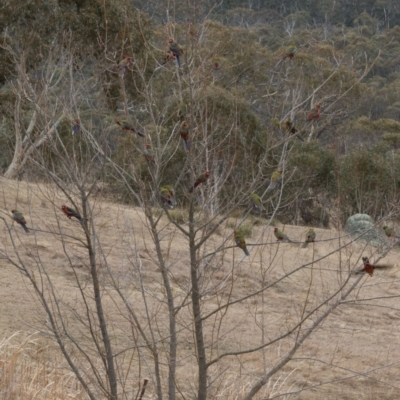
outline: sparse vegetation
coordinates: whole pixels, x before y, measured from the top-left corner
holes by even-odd
[[[0,166],[2,171],[0,205],[1,235],[0,264],[15,281],[17,276],[31,300],[22,318],[39,332],[14,348],[13,328],[4,342],[2,381],[6,382],[3,397],[22,398],[12,378],[19,372],[29,398],[145,399],[216,398],[237,399],[351,397],[356,392],[352,386],[361,377],[374,384],[361,396],[384,399],[388,387],[397,399],[400,389],[391,368],[396,363],[397,338],[391,338],[389,346],[378,339],[395,331],[397,289],[397,235],[382,236],[382,225],[399,221],[400,127],[398,56],[400,52],[400,6],[391,1],[310,5],[291,1],[247,4],[242,1],[172,3],[69,0],[31,3],[20,0],[0,4]],[[342,231],[347,218],[362,212],[380,245]],[[316,239],[303,247],[309,227],[315,227]],[[371,337],[378,342],[371,356],[360,343],[371,343]],[[15,315],[20,311],[14,297],[10,305]],[[382,258],[391,261],[381,269],[376,263]],[[343,391],[334,384],[345,381]]]

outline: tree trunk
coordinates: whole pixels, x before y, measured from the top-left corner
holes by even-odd
[[[192,306],[194,322],[197,353],[198,361],[198,393],[197,400],[207,400],[207,367],[203,332],[202,323],[200,299],[201,301],[201,295],[199,289],[198,273],[196,255],[195,235],[194,228],[194,217],[193,200],[190,206],[189,216],[190,248],[190,263],[191,269],[190,269],[192,289]]]

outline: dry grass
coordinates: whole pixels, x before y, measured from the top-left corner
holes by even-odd
[[[48,345],[37,335],[24,336],[21,334],[16,333],[10,337],[0,342],[0,375],[1,379],[0,392],[0,398],[11,400],[24,400],[28,399],[33,400],[40,400],[87,399],[86,393],[81,390],[81,386],[74,376],[65,366],[65,362],[57,350]]]
[[[392,251],[383,261],[397,267],[387,271],[377,271],[372,278],[366,276],[351,297],[354,301],[341,305],[303,345],[292,362],[288,364],[265,386],[256,399],[271,398],[320,399],[396,399],[400,397],[400,378],[397,372],[400,359],[399,315],[398,296],[400,289],[399,253]],[[213,317],[205,323],[205,336],[208,343],[218,338],[218,343],[206,349],[210,358],[224,352],[258,346],[262,340],[262,325],[266,340],[273,338],[297,321],[305,310],[310,310],[336,288],[352,268],[359,264],[360,255],[373,256],[376,249],[356,243],[315,263],[311,268],[304,268],[274,286],[263,295],[255,296],[226,311],[220,324]],[[103,285],[103,297],[116,350],[132,347],[134,340],[131,327],[118,297],[108,277],[107,268],[111,269],[118,284],[141,318],[145,317],[139,278],[145,287],[150,312],[157,323],[157,338],[167,347],[168,317],[164,305],[156,299],[163,297],[162,281],[155,261],[155,253],[142,211],[125,206],[99,201],[94,204],[94,215],[99,239],[107,256],[108,267],[99,260]],[[55,348],[44,346],[37,337],[13,336],[18,330],[28,335],[39,329],[44,330],[45,317],[28,282],[15,268],[0,259],[0,286],[3,300],[0,304],[0,335],[12,338],[3,342],[2,351],[4,390],[17,390],[20,385],[22,392],[6,399],[28,398],[33,399],[84,398]],[[39,257],[60,297],[70,306],[79,297],[76,281],[89,282],[85,251],[71,238],[62,243],[59,228],[66,235],[79,236],[79,225],[63,216],[58,209],[66,200],[52,188],[1,179],[0,214],[10,225],[9,210],[16,208],[23,212],[33,232],[26,236],[19,226],[14,225],[23,259],[35,269]],[[243,259],[243,252],[234,246],[231,221],[227,222],[203,251],[206,255],[221,245],[229,248],[204,268],[203,290],[203,312],[210,311],[228,299],[237,299],[293,270],[300,265],[326,255],[339,246],[339,239],[311,244],[304,250],[297,244],[275,244],[272,227],[264,230],[263,224],[253,226],[252,238],[247,241],[252,255]],[[210,393],[209,398],[240,399],[254,380],[291,348],[296,337],[292,335],[263,350],[238,357],[227,357],[210,368],[210,378],[219,382]],[[162,250],[167,257],[176,305],[183,301],[189,287],[188,255],[184,237],[163,217]],[[191,309],[184,307],[177,316],[179,333],[178,368],[179,388],[187,398],[193,398],[193,384],[196,380],[195,349],[191,329]],[[149,373],[141,356],[132,351],[133,366],[127,376],[127,385],[136,393],[138,382]],[[285,226],[285,234],[301,243],[307,230],[303,227]],[[334,230],[315,229],[319,239],[337,238],[340,233]],[[11,245],[4,229],[0,228],[3,247],[11,251]],[[69,318],[69,329],[77,333],[81,325],[74,318]],[[153,399],[154,387],[150,381],[146,396]],[[168,369],[167,362],[162,366],[164,379]],[[259,238],[261,243],[274,243],[251,247]],[[130,359],[128,355],[120,364],[124,368]],[[340,239],[341,245],[350,239],[345,237]],[[30,395],[23,398],[22,389]],[[295,392],[291,397],[285,392]]]

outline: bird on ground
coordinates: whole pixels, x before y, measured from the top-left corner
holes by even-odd
[[[288,238],[289,237],[277,228],[275,226],[274,230],[274,234],[277,239],[277,241],[294,242]]]
[[[187,121],[183,121],[181,124],[179,132],[183,142],[183,146],[185,151],[189,151],[189,145],[188,141],[189,137],[189,125]]]
[[[114,121],[124,130],[127,131],[131,131],[137,134],[138,136],[143,137],[144,137],[144,134],[142,132],[138,131],[126,120],[118,120]]]
[[[16,210],[11,210],[13,220],[15,221],[22,226],[26,233],[29,233],[29,230],[26,225],[26,221],[23,215],[20,211]]]
[[[175,193],[173,187],[170,185],[165,185],[160,188],[160,197],[163,203],[168,205],[170,208],[174,208],[175,204]]]
[[[170,52],[174,55],[177,61],[178,67],[180,67],[181,66],[180,61],[180,57],[183,53],[183,51],[178,43],[175,42],[173,38],[170,38],[168,41],[169,48]]]
[[[155,164],[155,158],[154,153],[152,149],[150,144],[146,144],[145,146],[144,153],[143,153],[147,162],[150,164]]]
[[[118,72],[119,76],[123,78],[126,71],[131,64],[132,57],[126,57],[118,63]]]
[[[71,208],[66,206],[67,205],[63,205],[62,204],[61,209],[68,218],[70,219],[73,217],[75,217],[78,221],[82,223],[84,220],[79,214],[77,211]]]
[[[383,226],[383,229],[385,233],[388,238],[393,237],[397,237],[394,228],[391,228],[387,226]]]
[[[316,104],[314,108],[308,113],[307,117],[307,121],[313,121],[317,120],[320,116],[321,115],[320,104]]]
[[[249,200],[252,207],[258,211],[261,211],[263,208],[262,201],[260,197],[255,193],[251,193],[249,197]]]
[[[302,248],[303,248],[307,247],[309,243],[313,243],[314,242],[316,237],[316,233],[315,233],[314,229],[310,228],[307,233],[306,236],[306,240],[302,246]]]
[[[244,237],[244,235],[239,230],[235,230],[234,232],[234,236],[236,244],[239,248],[243,250],[246,256],[248,256],[250,255],[247,249],[246,243]]]
[[[283,169],[279,168],[272,173],[269,186],[267,187],[267,191],[270,190],[275,189],[275,188],[280,180],[282,175],[282,170]]]
[[[71,135],[76,135],[80,133],[81,129],[80,124],[80,120],[78,119],[76,119],[74,123],[73,128],[71,133],[73,134]]]
[[[209,171],[205,171],[205,172],[198,176],[193,185],[189,190],[189,191],[191,194],[194,190],[196,188],[201,184],[206,182],[210,175],[210,173]]]
[[[371,276],[372,276],[375,269],[384,269],[391,268],[391,266],[387,265],[375,265],[371,264],[368,257],[362,257],[363,263],[364,264],[363,269],[360,270],[355,272],[355,274],[367,273],[368,274]]]

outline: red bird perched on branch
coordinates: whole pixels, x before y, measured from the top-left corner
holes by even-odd
[[[17,210],[11,210],[12,214],[13,214],[12,217],[14,221],[15,221],[22,226],[26,233],[29,233],[29,229],[26,226],[26,221],[22,214],[22,213]]]
[[[180,67],[180,56],[184,53],[179,44],[175,42],[173,38],[170,38],[168,41],[169,48],[170,52],[174,55],[177,61],[178,67]]]
[[[127,57],[125,58],[119,62],[118,67],[118,74],[123,78],[126,71],[131,64],[132,57]]]
[[[369,258],[367,257],[362,257],[362,258],[364,265],[363,269],[360,270],[355,272],[355,274],[359,274],[364,272],[372,276],[375,269],[382,269],[391,268],[391,266],[385,265],[373,265],[369,262]]]
[[[126,120],[120,120],[122,121],[116,120],[115,122],[120,126],[121,126],[122,129],[126,131],[131,131],[137,134],[138,136],[143,137],[144,137],[144,134],[142,132],[138,131]]]
[[[183,121],[181,124],[179,132],[183,142],[183,146],[185,151],[189,151],[189,145],[188,141],[189,137],[189,125],[187,121]]]
[[[314,121],[318,119],[320,117],[321,113],[320,108],[320,104],[316,104],[314,108],[308,113],[307,117],[307,121]]]
[[[68,218],[70,219],[73,217],[75,217],[78,221],[82,223],[84,220],[78,213],[78,212],[73,209],[68,207],[64,205],[62,205],[61,209]]]
[[[80,124],[80,120],[78,119],[76,119],[72,130],[72,135],[74,135],[79,134],[81,129]]]
[[[206,182],[210,175],[210,173],[211,172],[207,171],[202,174],[198,176],[195,182],[191,188],[190,187],[189,191],[191,194],[194,190],[196,188],[201,184]]]

